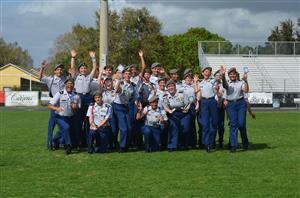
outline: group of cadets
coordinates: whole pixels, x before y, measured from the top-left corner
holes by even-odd
[[[225,112],[228,114],[230,126],[229,145],[230,152],[235,152],[238,145],[238,130],[241,134],[243,150],[248,150],[248,142],[246,126],[246,116],[247,108],[254,118],[247,102],[247,94],[249,90],[246,72],[240,81],[238,71],[233,67],[227,73],[230,80],[226,80],[226,72],[223,66],[212,75],[212,67],[202,67],[203,80],[199,80],[198,76],[193,74],[191,69],[186,69],[183,74],[183,80],[179,81],[178,69],[171,69],[168,76],[161,63],[153,63],[149,70],[146,66],[142,51],[138,52],[141,62],[141,71],[136,64],[125,67],[121,65],[114,69],[110,64],[98,69],[94,52],[89,53],[92,63],[92,69],[89,74],[85,63],[81,63],[75,68],[77,51],[71,49],[71,66],[68,70],[68,76],[63,75],[64,66],[60,64],[54,67],[54,76],[44,76],[44,70],[48,64],[45,60],[41,65],[40,78],[48,87],[51,99],[48,106],[50,110],[50,117],[48,123],[47,145],[50,150],[56,150],[63,144],[66,154],[70,154],[74,148],[87,148],[89,153],[102,153],[114,151],[125,152],[130,148],[145,149],[146,153],[162,150],[174,151],[200,147],[205,148],[208,153],[216,148],[216,137],[218,133],[218,146],[223,149],[223,143]],[[53,137],[53,131],[56,124],[59,129]],[[198,136],[196,129],[196,122],[199,126]]]

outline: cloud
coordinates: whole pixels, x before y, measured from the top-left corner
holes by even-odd
[[[298,1],[288,0],[283,4],[276,0],[272,0],[273,4],[269,0],[259,1],[248,1],[244,4],[236,0],[223,1],[219,0],[207,1],[198,1],[194,0],[180,1],[173,0],[169,1],[163,0],[157,1],[144,0],[115,0],[109,2],[110,8],[119,12],[125,7],[130,7],[137,8],[146,7],[150,10],[151,14],[157,17],[162,23],[162,33],[168,35],[186,32],[189,27],[205,27],[210,31],[218,34],[230,40],[239,41],[264,41],[270,33],[270,30],[281,21],[290,18],[295,20],[298,15],[299,7]],[[4,1],[2,11],[2,32],[1,36],[8,42],[13,42],[17,41],[22,47],[28,49],[34,60],[35,65],[39,64],[44,58],[48,57],[49,50],[52,46],[55,39],[60,35],[71,30],[72,26],[77,23],[87,26],[95,26],[95,12],[99,7],[99,0],[84,1],[80,0],[34,1],[30,0],[17,3],[12,3],[13,1]],[[269,6],[264,5],[269,4]]]

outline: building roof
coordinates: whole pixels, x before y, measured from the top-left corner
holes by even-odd
[[[2,70],[10,66],[11,66],[25,73],[38,79],[38,71],[32,67],[33,68],[26,68],[15,65],[11,63],[9,63],[5,65],[1,67],[0,66],[0,70]]]

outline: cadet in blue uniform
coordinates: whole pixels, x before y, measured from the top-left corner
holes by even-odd
[[[217,125],[217,102],[215,99],[215,95],[218,91],[218,86],[213,79],[210,78],[212,69],[211,67],[204,67],[202,70],[203,79],[199,84],[196,80],[195,89],[198,94],[198,99],[200,102],[200,121],[202,128],[202,144],[205,145],[206,149],[207,152],[211,152],[213,147],[214,141],[214,137]]]
[[[218,136],[219,148],[223,148],[224,127],[225,115],[225,110],[224,101],[225,91],[222,85],[222,76],[220,70],[217,70],[214,74],[215,81],[219,84],[219,89],[217,94],[215,97],[215,98],[217,101],[217,108],[218,122],[217,126]],[[215,141],[217,133],[215,133],[214,139],[214,143]],[[214,144],[215,146],[215,143]]]
[[[96,61],[95,52],[89,52],[90,58],[91,56],[93,66],[91,71],[90,74],[87,74],[87,66],[85,63],[81,63],[78,68],[79,73],[75,75],[75,71],[72,76],[75,78],[75,91],[76,91],[78,95],[80,95],[82,105],[81,106],[80,110],[75,114],[76,124],[77,124],[75,128],[77,132],[76,131],[77,139],[77,146],[82,147],[80,148],[86,147],[87,143],[87,135],[89,131],[89,123],[86,117],[87,110],[89,105],[92,101],[92,98],[90,94],[90,85],[96,70]],[[71,68],[74,72],[75,64],[75,60],[77,53],[75,50],[71,50]]]
[[[169,71],[170,79],[174,81],[176,84],[176,89],[179,90],[181,89],[182,83],[179,79],[178,70],[174,68],[175,69],[172,69]]]
[[[192,146],[190,147],[195,148],[196,146],[197,139],[195,123],[196,115],[196,110],[197,112],[199,108],[199,104],[196,99],[195,91],[193,81],[193,75],[190,71],[186,70],[183,77],[184,83],[182,83],[181,88],[181,89],[184,94],[184,98],[185,104],[189,104],[190,106],[189,111],[188,113],[190,114],[191,124],[190,122],[191,129],[189,141],[189,146]]]
[[[163,102],[164,109],[167,113],[169,121],[168,132],[169,130],[168,136],[169,134],[168,141],[168,148],[169,152],[175,151],[177,149],[178,145],[178,139],[181,132],[184,139],[183,143],[181,146],[185,149],[187,149],[189,138],[191,128],[190,123],[190,114],[188,113],[190,105],[185,103],[184,98],[184,94],[179,92],[180,91],[176,90],[176,85],[174,81],[170,80],[169,80],[166,85],[168,92],[164,97]]]
[[[153,97],[153,96],[157,96],[159,98],[158,103],[158,107],[162,109],[164,109],[163,104],[163,99],[166,94],[167,96],[167,91],[165,87],[166,83],[166,79],[164,78],[159,78],[158,81],[158,87],[153,89],[150,94],[148,98],[149,99]],[[161,126],[165,128],[162,129],[161,138],[161,149],[164,150],[167,148],[168,140],[168,125],[166,124]]]
[[[131,132],[132,128],[129,115],[129,104],[132,99],[136,105],[137,101],[137,95],[135,91],[135,89],[133,85],[130,81],[131,74],[130,69],[131,68],[127,67],[123,70],[123,78],[125,78],[121,81],[117,82],[116,89],[117,94],[113,104],[114,114],[116,118],[120,131],[120,148],[119,152],[126,152],[127,148],[128,148],[130,139],[131,137]]]
[[[102,98],[103,102],[111,105],[112,106],[117,94],[115,89],[113,87],[113,80],[110,78],[106,78],[104,81],[104,85],[103,89]],[[112,109],[112,114],[111,119],[109,119],[110,126],[111,130],[109,134],[109,146],[110,150],[114,150],[117,149],[118,145],[117,134],[118,136],[118,130],[116,120],[116,118],[113,112],[114,112],[113,107]]]
[[[97,152],[104,153],[108,151],[109,145],[109,130],[110,132],[109,119],[111,118],[112,114],[112,109],[110,104],[104,103],[102,99],[102,95],[100,92],[96,92],[94,96],[94,103],[91,104],[88,109],[87,114],[86,116],[89,117],[90,129],[89,135],[88,138],[88,152],[90,153]],[[94,144],[95,139],[96,140],[96,144]]]
[[[53,139],[54,146],[57,148],[59,143],[58,142],[61,137],[64,136],[65,146],[65,152],[67,155],[71,153],[72,148],[71,135],[72,116],[74,115],[74,111],[77,110],[80,106],[80,98],[76,96],[74,92],[73,93],[74,84],[74,80],[72,79],[67,79],[65,82],[64,90],[57,93],[55,95],[51,100],[48,106],[49,109],[54,110],[56,114],[55,116],[55,120],[58,125],[59,129],[59,133],[58,131]]]
[[[64,88],[64,82],[66,78],[66,77],[61,75],[63,75],[63,70],[64,66],[61,64],[56,65],[54,69],[54,75],[52,76],[46,76],[44,75],[44,71],[48,64],[47,61],[43,61],[41,65],[41,67],[39,75],[39,79],[46,84],[49,90],[49,94],[50,98],[53,98],[54,95],[60,91],[62,91]],[[52,150],[53,149],[52,140],[53,134],[53,130],[55,126],[55,112],[54,110],[50,110],[50,117],[48,123],[47,143],[47,145],[48,149]]]
[[[165,111],[162,109],[158,107],[158,100],[159,100],[158,96],[151,96],[153,97],[148,100],[150,105],[143,108],[140,102],[138,106],[138,111],[136,115],[136,119],[139,120],[145,117],[145,125],[142,129],[142,131],[144,135],[145,147],[145,151],[148,152],[156,151],[160,150],[160,138],[162,130],[161,125],[164,125],[168,119]]]
[[[225,71],[224,67],[221,67],[222,77],[222,82],[223,86],[226,90],[226,99],[228,103],[227,110],[228,108],[228,113],[230,121],[230,151],[235,153],[238,143],[238,129],[242,130],[241,131],[241,135],[245,139],[247,138],[246,129],[246,117],[247,107],[246,102],[244,98],[244,93],[247,93],[249,88],[247,81],[247,75],[244,76],[244,81],[239,81],[237,78],[237,73],[236,68],[232,68],[228,71],[228,75],[230,80],[227,83],[225,76]],[[243,148],[246,149],[248,148],[248,142],[244,142]]]

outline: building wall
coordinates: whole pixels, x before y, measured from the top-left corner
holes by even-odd
[[[24,78],[30,80],[31,77],[31,81],[40,82],[37,78],[33,77],[32,77],[26,73],[12,66],[7,66],[9,67],[4,68],[1,70],[0,71],[0,91],[2,91],[4,87],[8,87],[13,88],[11,87],[16,87],[20,88],[21,80],[21,78]]]

